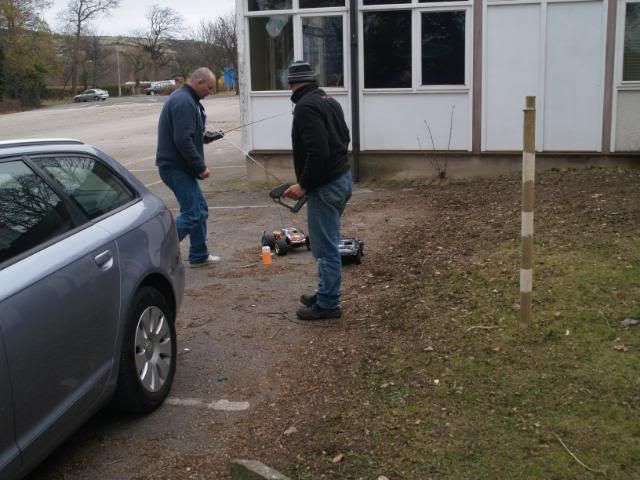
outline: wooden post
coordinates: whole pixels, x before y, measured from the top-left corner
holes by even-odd
[[[522,181],[522,223],[521,228],[522,250],[522,257],[520,275],[520,321],[523,326],[533,323],[532,306],[533,260],[534,205],[535,159],[535,125],[536,121],[535,96],[526,96],[526,107],[524,111],[523,148]]]

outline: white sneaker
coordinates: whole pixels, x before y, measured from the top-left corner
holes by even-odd
[[[204,261],[196,263],[189,263],[189,267],[193,268],[197,268],[211,265],[220,261],[221,260],[219,256],[209,255],[207,259]]]

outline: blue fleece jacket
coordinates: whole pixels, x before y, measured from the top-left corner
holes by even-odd
[[[156,159],[156,166],[170,166],[178,168],[197,178],[205,169],[203,144],[204,122],[204,108],[194,90],[189,85],[185,85],[171,94],[165,103],[159,118],[158,133],[158,141]]]

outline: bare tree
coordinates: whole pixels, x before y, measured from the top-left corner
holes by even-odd
[[[174,48],[176,55],[172,66],[175,74],[183,78],[187,78],[190,73],[205,63],[202,63],[200,54],[199,53],[199,44],[193,40],[180,40],[175,42]]]
[[[237,30],[236,17],[232,12],[228,14],[218,18],[214,21],[202,21],[194,34],[195,39],[199,44],[200,55],[206,65],[212,66],[218,73],[222,73],[226,67],[233,67],[235,74],[235,83],[237,87]]]
[[[149,62],[147,53],[141,48],[136,46],[132,46],[121,52],[121,53],[125,58],[137,87],[139,85],[143,75],[146,71]]]
[[[102,77],[106,67],[106,61],[107,53],[100,40],[100,36],[94,35],[85,38],[84,45],[85,57],[84,70],[87,71],[87,79],[91,78],[91,85],[97,88],[99,81]]]
[[[71,51],[71,73],[72,93],[75,94],[77,90],[77,78],[78,66],[80,62],[80,53],[82,46],[81,38],[88,28],[91,21],[104,14],[108,15],[111,11],[119,6],[121,0],[69,0],[67,7],[58,15],[67,31],[73,35],[74,40]]]
[[[147,52],[152,63],[154,79],[157,80],[158,72],[160,68],[169,64],[173,58],[171,54],[173,46],[173,42],[178,36],[183,24],[183,18],[179,13],[168,7],[164,7],[154,4],[147,13],[148,29],[143,32],[134,32],[133,36],[134,38],[133,43],[139,46]]]

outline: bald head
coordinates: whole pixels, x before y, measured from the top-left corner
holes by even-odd
[[[200,98],[204,98],[208,95],[214,93],[215,81],[215,76],[208,67],[200,67],[191,73],[186,81],[193,89]]]

